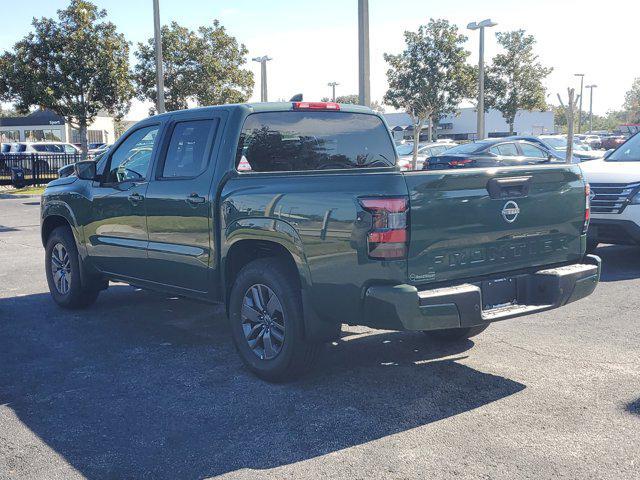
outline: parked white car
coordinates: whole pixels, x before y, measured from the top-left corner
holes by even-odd
[[[581,162],[604,158],[605,150],[594,150],[588,145],[574,140],[574,144],[573,157],[577,159]],[[565,135],[540,135],[538,138],[551,147],[558,153],[560,153],[566,158],[567,144],[567,139]]]
[[[62,142],[20,142],[12,144],[10,153],[20,153],[29,154],[33,153],[42,154],[59,154],[63,153],[68,154],[77,154],[81,153],[80,149],[73,144]]]
[[[591,219],[588,235],[588,247],[591,251],[600,243],[640,245],[640,134],[637,134],[619,147],[604,159],[581,163],[580,166],[591,189]]]

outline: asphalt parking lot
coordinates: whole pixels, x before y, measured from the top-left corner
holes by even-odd
[[[233,349],[222,309],[217,307],[142,291],[115,283],[90,309],[78,312],[62,311],[50,300],[45,281],[38,223],[39,199],[0,197],[0,479],[140,478],[186,479],[225,476],[229,478],[572,478],[640,479],[640,248],[606,246],[598,250],[604,261],[603,281],[593,296],[560,310],[496,324],[472,340],[445,349],[417,334],[345,328],[342,340],[326,348],[315,374],[290,385],[269,385],[246,372]]]

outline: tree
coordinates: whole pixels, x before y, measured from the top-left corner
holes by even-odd
[[[31,107],[36,106],[50,109],[62,116],[74,128],[79,130],[83,155],[87,154],[87,128],[101,110],[106,110],[119,119],[128,109],[134,93],[129,71],[129,46],[123,35],[118,33],[114,24],[105,20],[107,13],[88,1],[82,0],[71,0],[68,8],[57,11],[58,19],[44,18],[32,20],[34,31],[15,44],[13,52],[5,52],[0,58],[0,100],[14,102],[19,113],[27,113]]]
[[[546,110],[546,91],[542,81],[552,72],[552,68],[545,67],[538,61],[538,57],[534,51],[536,40],[532,35],[527,35],[524,29],[510,32],[498,32],[496,35],[498,42],[505,51],[496,55],[486,73],[486,104],[488,108],[495,108],[500,111],[508,124],[510,133],[513,134],[515,118],[518,110]]]
[[[624,108],[627,114],[627,122],[632,123],[640,123],[640,76],[634,80],[634,81],[630,90],[626,93],[625,98]]]
[[[12,117],[17,116],[17,112],[12,108],[4,108],[1,104],[0,106],[0,117]]]
[[[627,116],[625,111],[616,111],[612,110],[607,112],[604,116],[593,114],[593,130],[595,131],[604,130],[611,131],[616,129],[621,123],[625,123]],[[554,112],[554,122],[561,133],[567,133],[567,129],[566,110],[560,106],[553,106],[552,108]],[[583,125],[589,125],[591,124],[588,110],[587,112],[583,112],[582,121]],[[576,111],[574,122],[577,123],[578,119],[578,115]]]
[[[241,67],[246,63],[247,48],[242,44],[238,44],[236,38],[227,34],[224,27],[215,19],[213,25],[200,27],[196,32],[172,22],[170,26],[165,26],[161,28],[166,109],[171,110],[187,109],[189,100],[202,105],[245,102],[251,95],[254,84],[253,73]],[[150,100],[155,103],[157,97],[154,40],[150,39],[145,43],[139,43],[135,53],[138,63],[135,68],[135,76],[138,97],[143,100]]]
[[[471,95],[473,78],[472,67],[466,64],[466,60],[470,54],[464,47],[467,38],[458,32],[457,27],[442,19],[431,19],[427,25],[420,26],[417,32],[404,31],[406,49],[398,55],[385,54],[384,58],[390,67],[387,72],[389,88],[384,97],[384,102],[398,109],[404,110],[411,118],[414,130],[413,169],[415,167],[420,134],[426,120],[437,121],[441,116],[454,113],[460,102]]]
[[[359,94],[349,94],[351,95],[336,96],[336,103],[349,104],[359,104]],[[384,113],[384,109],[382,105],[377,101],[372,101],[370,107],[373,110],[380,113]],[[323,102],[328,102],[333,101],[328,97],[324,97],[320,100]]]

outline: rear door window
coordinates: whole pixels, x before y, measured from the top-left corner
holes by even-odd
[[[505,156],[519,156],[519,153],[515,144],[513,143],[504,143],[506,144],[501,144],[497,146],[497,149],[500,155]]]
[[[208,148],[214,136],[218,121],[217,120],[197,120],[178,122],[174,127],[166,154],[161,177],[166,178],[192,178],[202,173],[208,165]]]
[[[546,159],[548,156],[543,150],[533,145],[524,143],[519,145],[524,156],[533,158]]]
[[[248,116],[243,127],[236,157],[236,169],[245,172],[275,172],[344,169],[393,166],[395,162],[395,150],[388,131],[381,119],[375,115],[343,112],[314,112],[289,111],[257,113]]]

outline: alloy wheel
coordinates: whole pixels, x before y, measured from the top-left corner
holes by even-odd
[[[71,266],[70,257],[66,249],[62,243],[56,243],[53,248],[51,254],[51,271],[55,287],[59,294],[65,295],[69,292],[71,283]]]
[[[255,284],[248,289],[244,295],[241,312],[242,328],[247,342],[251,350],[260,358],[266,360],[275,358],[282,349],[285,337],[285,319],[282,305],[277,296],[269,286],[261,284]]]

